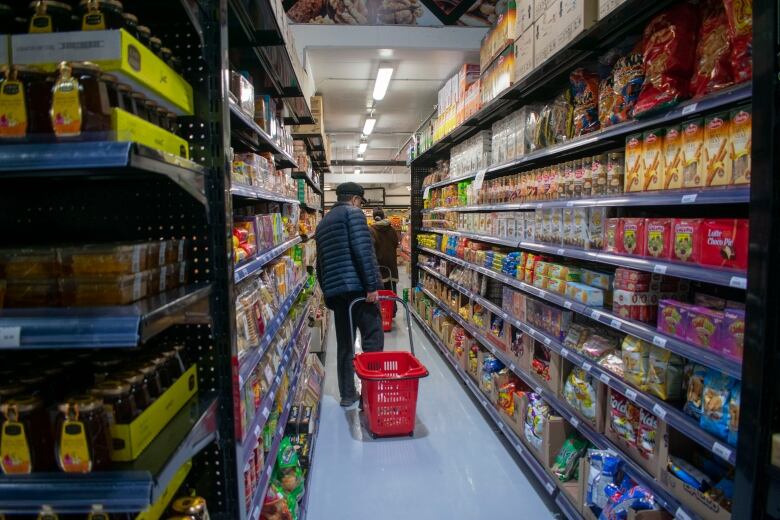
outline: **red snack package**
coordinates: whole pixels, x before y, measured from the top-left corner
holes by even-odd
[[[752,0],[724,0],[724,4],[728,21],[731,53],[731,64],[735,83],[741,83],[752,79]]]
[[[699,263],[701,245],[700,234],[701,219],[674,219],[672,223],[672,259],[685,262]]]
[[[647,219],[646,226],[646,255],[658,258],[671,258],[671,219],[665,218],[656,218],[654,219]]]
[[[723,0],[706,0],[702,5],[702,20],[696,52],[696,61],[694,73],[691,79],[690,89],[692,97],[698,97],[733,84],[733,78],[731,60],[731,53],[729,47],[729,36],[728,21],[723,5]]]
[[[747,219],[709,219],[703,221],[701,237],[701,253],[699,262],[704,265],[742,269],[746,269],[748,261],[748,237],[749,225]]]
[[[699,20],[698,9],[690,3],[682,2],[654,18],[645,29],[643,37],[644,51],[645,82],[634,110],[634,117],[640,117],[654,111],[666,108],[689,96],[689,84],[693,69]]]
[[[647,241],[645,235],[645,219],[639,218],[624,218],[622,228],[622,252],[632,255],[646,256],[646,251]]]
[[[630,445],[636,445],[636,426],[639,422],[638,409],[624,396],[614,391],[610,391],[609,397],[610,407],[610,429],[620,438]]]
[[[637,443],[637,450],[646,458],[650,458],[655,453],[656,437],[656,432],[658,428],[658,421],[657,416],[643,409],[640,409],[639,424],[639,431]]]

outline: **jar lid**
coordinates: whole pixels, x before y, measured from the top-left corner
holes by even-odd
[[[146,99],[146,96],[143,94],[142,93],[133,91],[131,94],[131,97],[144,100]]]
[[[113,74],[105,73],[101,73],[100,78],[103,81],[115,84],[116,84],[118,88],[119,83],[119,80],[117,76]]]
[[[25,386],[21,384],[17,383],[8,383],[0,386],[0,399],[21,394],[25,391]]]
[[[58,405],[58,410],[63,413],[67,413],[75,408],[81,412],[92,412],[98,410],[103,407],[103,400],[92,395],[84,394],[69,397],[67,401]]]
[[[206,510],[206,501],[201,497],[183,497],[174,501],[172,508],[174,512],[180,513],[195,514],[200,513]]]
[[[131,384],[137,384],[143,382],[144,376],[140,371],[132,370],[127,370],[115,374],[114,377],[120,380],[125,381]]]
[[[147,36],[147,37],[151,36],[151,31],[149,27],[144,25],[138,25],[136,29],[137,31],[138,32],[143,34]]]
[[[162,47],[160,50],[161,54],[166,55],[169,57],[172,57],[173,53],[173,51],[168,47]]]
[[[110,5],[118,9],[123,10],[123,4],[118,0],[94,0],[98,5],[105,4]],[[87,6],[92,0],[81,0],[79,4],[81,8],[82,7]]]
[[[138,365],[136,368],[140,372],[145,375],[149,375],[155,373],[157,370],[157,365],[151,362],[150,363],[146,363]]]
[[[106,380],[95,385],[92,390],[92,393],[96,395],[109,396],[121,396],[130,392],[130,385],[126,381],[111,379],[113,380]]]
[[[132,91],[132,90],[130,86],[124,83],[119,82],[117,89],[120,91],[128,93]]]
[[[42,401],[39,397],[30,395],[21,395],[10,399],[1,405],[0,406],[0,410],[7,418],[10,409],[15,408],[18,412],[27,413],[35,410],[43,405]]]
[[[68,11],[72,11],[72,7],[66,3],[58,1],[52,0],[33,0],[29,5],[29,9],[33,9],[37,8],[38,4],[46,8],[51,7],[62,9]]]
[[[153,37],[150,37],[150,43],[159,44],[157,45],[162,45],[162,42],[160,38],[155,36],[151,36]]]
[[[138,22],[138,17],[133,14],[124,12],[123,17],[126,21],[137,24]]]

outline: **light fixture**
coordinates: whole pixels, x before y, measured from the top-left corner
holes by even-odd
[[[361,155],[365,153],[367,149],[367,142],[361,142],[358,147],[358,154]]]
[[[393,68],[389,67],[379,67],[373,92],[373,99],[378,101],[384,98],[388,88],[393,72]]]
[[[369,136],[372,132],[376,123],[376,119],[372,117],[370,117],[366,119],[363,129],[363,132],[362,132],[364,136]]]
[[[364,159],[363,155],[362,154],[357,156],[357,161],[363,161]]]
[[[361,169],[358,167],[356,167],[354,171],[354,174],[357,175],[361,173]]]

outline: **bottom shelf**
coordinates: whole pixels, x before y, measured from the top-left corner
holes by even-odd
[[[438,349],[440,353],[447,361],[454,372],[458,374],[470,391],[512,446],[520,458],[528,467],[547,492],[555,499],[556,503],[565,502],[565,506],[560,508],[570,520],[580,520],[582,517],[564,494],[560,492],[552,476],[543,468],[541,464],[527,449],[517,435],[501,418],[498,411],[488,400],[469,375],[460,368],[446,347],[414,309],[410,308],[410,311],[428,338]]]
[[[298,520],[305,520],[308,507],[310,492],[310,476],[314,461],[315,450],[317,445],[317,440],[320,428],[320,421],[322,414],[321,406],[322,406],[321,400],[320,403],[317,407],[317,416],[314,424],[314,428],[311,434],[309,457],[309,467],[304,488],[304,494],[301,500],[298,515]]]

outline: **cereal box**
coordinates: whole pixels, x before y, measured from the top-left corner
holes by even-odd
[[[702,119],[698,119],[685,122],[682,127],[683,188],[695,188],[705,186],[706,174],[703,158],[704,132],[703,127],[704,123]]]
[[[682,165],[682,135],[679,125],[665,128],[664,139],[664,189],[677,189],[682,188],[683,184]]]
[[[624,192],[637,192],[642,190],[642,181],[644,168],[643,143],[643,137],[640,133],[626,137],[625,163],[624,182]]]
[[[647,219],[646,224],[646,236],[647,244],[646,249],[647,255],[657,258],[671,258],[671,219],[665,218],[656,218],[654,219]]]
[[[748,260],[748,221],[744,219],[707,219],[702,222],[702,242],[700,248],[700,264],[739,269],[746,269]]]
[[[705,184],[707,186],[723,186],[732,184],[732,162],[729,156],[730,113],[718,113],[706,117],[704,135],[704,159],[707,174]]]
[[[618,218],[611,218],[606,220],[604,240],[604,251],[611,252],[617,253],[622,252],[622,219]]]
[[[637,218],[624,218],[622,228],[622,242],[621,246],[622,252],[627,254],[644,256],[646,253],[646,246],[647,244],[645,230],[645,219]]]
[[[752,107],[749,105],[731,111],[730,137],[730,156],[732,163],[732,175],[734,184],[749,184],[751,176],[751,152],[752,136],[751,132],[752,124]]]
[[[601,207],[594,207],[592,208],[575,208],[575,228],[578,222],[578,217],[583,220],[587,220],[587,237],[585,243],[585,248],[589,249],[600,250],[604,248],[605,228],[607,213],[607,208]]]
[[[663,189],[664,177],[664,164],[663,131],[659,129],[657,130],[648,131],[643,134],[643,156],[644,168],[642,174],[642,191],[651,191]]]
[[[701,247],[700,235],[701,219],[674,219],[672,222],[672,259],[685,262],[690,262],[699,263]]]

